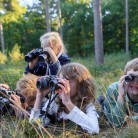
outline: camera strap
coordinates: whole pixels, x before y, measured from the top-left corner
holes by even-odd
[[[52,99],[52,94],[56,92],[54,91],[50,91],[49,101],[45,112],[45,116],[46,118],[51,104],[55,99],[58,95],[58,93],[55,94],[53,98]]]
[[[46,70],[46,74],[44,75],[51,75],[51,73],[48,62],[45,61],[46,65],[47,65]]]

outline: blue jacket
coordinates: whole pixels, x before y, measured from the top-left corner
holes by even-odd
[[[32,70],[31,68],[30,70],[29,65],[27,65],[25,70],[25,74],[30,73],[40,76],[49,75],[56,75],[58,71],[61,67],[62,66],[66,64],[71,62],[70,59],[67,54],[62,54],[58,59],[58,61],[56,63],[52,64],[40,63],[38,62]],[[48,67],[50,72],[47,73],[47,69]]]

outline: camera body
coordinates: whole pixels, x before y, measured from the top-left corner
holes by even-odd
[[[9,90],[2,87],[0,87],[0,92],[1,92],[0,96],[6,95],[8,97],[12,94],[17,94],[13,91]]]
[[[138,83],[138,75],[135,75],[131,74],[125,77],[125,82],[134,82]]]
[[[36,58],[37,56],[38,58],[38,62],[42,62],[49,61],[50,60],[50,56],[49,56],[48,52],[43,51],[43,48],[39,48],[35,49],[25,55],[25,60],[26,62],[30,62]]]
[[[20,98],[21,103],[24,103],[25,102],[25,98],[14,91],[8,90],[2,87],[0,87],[0,93],[1,91],[0,96],[0,114],[6,114],[4,113],[9,112],[11,114],[14,112],[10,106],[9,104],[11,103],[9,99],[7,98],[9,98],[11,94],[15,94],[21,97]]]
[[[61,89],[59,85],[57,84],[59,84],[58,77],[53,75],[54,76],[50,75],[48,76],[42,77],[37,80],[36,85],[39,90],[45,89],[49,89],[48,88],[52,91],[58,90]]]

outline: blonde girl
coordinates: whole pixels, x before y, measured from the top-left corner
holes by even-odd
[[[25,70],[26,74],[28,72],[35,74],[39,76],[50,75],[50,74],[52,75],[56,75],[59,70],[60,69],[62,65],[64,65],[68,63],[70,63],[70,59],[66,53],[66,50],[61,38],[59,34],[60,33],[54,32],[49,32],[45,34],[40,37],[41,47],[42,47],[44,51],[48,53],[50,57],[50,61],[48,65],[49,65],[49,70],[48,74],[46,74],[47,70],[47,64],[45,63],[40,63],[38,62],[38,58],[35,58],[33,61],[29,62],[28,66],[26,68],[26,72]]]

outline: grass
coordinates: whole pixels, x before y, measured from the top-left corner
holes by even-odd
[[[94,56],[92,56],[92,55],[86,58],[72,58],[72,61],[81,63],[87,67],[91,73],[95,80],[97,84],[97,88],[98,88],[96,95],[97,96],[101,95],[101,94],[106,92],[106,88],[112,83],[118,81],[120,77],[121,76],[123,75],[123,71],[125,64],[131,59],[125,53],[119,52],[121,53],[114,53],[110,55],[105,55],[104,58],[104,64],[99,66],[96,66],[94,60]]]
[[[97,97],[106,92],[106,89],[108,85],[118,80],[123,73],[123,69],[125,65],[130,59],[129,57],[124,54],[126,53],[119,53],[115,54],[116,53],[109,55],[105,55],[104,59],[105,63],[104,64],[100,66],[96,66],[94,62],[94,57],[90,56],[86,58],[72,57],[72,61],[81,63],[87,67],[90,71],[96,82],[97,86],[96,98]],[[104,138],[132,138],[130,137],[135,138],[138,136],[138,128],[137,124],[134,124],[128,127],[120,129],[111,128],[107,128],[105,127],[101,129],[99,135],[92,136],[81,132],[75,133],[75,128],[74,130],[73,125],[68,125],[65,130],[65,125],[63,122],[63,125],[59,127],[57,126],[58,127],[53,126],[53,127],[47,129],[50,133],[52,137],[67,137],[76,138],[83,137]],[[0,125],[1,129],[0,130],[0,138],[2,137],[7,138],[11,137],[18,138],[18,137],[22,138],[26,137],[27,138],[49,137],[48,136],[44,130],[40,129],[38,129],[38,125],[34,126],[28,123],[28,120],[20,120],[20,122],[17,118],[9,116],[8,117],[2,116],[1,115]],[[20,62],[16,62],[8,61],[4,64],[0,64],[0,83],[6,83],[10,85],[11,89],[15,89],[16,83],[22,76],[23,75],[26,64],[25,62],[21,60]]]

